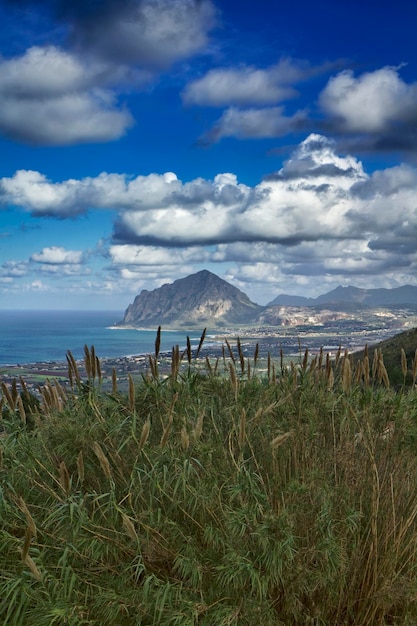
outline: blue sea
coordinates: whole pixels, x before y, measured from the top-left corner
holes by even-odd
[[[65,361],[67,350],[71,351],[76,359],[83,357],[85,343],[90,347],[94,345],[96,353],[100,358],[145,354],[154,352],[156,330],[141,330],[114,328],[115,324],[123,318],[123,312],[113,311],[4,311],[0,312],[0,365],[36,363],[42,361],[56,362]],[[177,344],[181,347],[186,346],[186,337],[189,335],[193,345],[199,341],[201,332],[173,331],[165,331],[162,327],[161,340],[161,351],[167,351]]]

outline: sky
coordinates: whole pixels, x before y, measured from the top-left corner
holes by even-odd
[[[416,53],[417,3],[413,0],[360,0],[280,2],[269,0],[0,0],[0,309],[106,309],[123,311],[142,289],[150,290],[206,268],[244,291],[254,301],[264,305],[281,293],[315,297],[340,285],[370,288],[417,284],[417,57]]]

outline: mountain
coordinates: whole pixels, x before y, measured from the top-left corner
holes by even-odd
[[[155,327],[159,325],[169,325],[173,327],[189,327],[193,326],[214,328],[228,325],[249,323],[255,320],[263,308],[253,302],[240,290],[207,270],[203,270],[197,273],[175,281],[171,284],[166,284],[152,291],[143,290],[127,308],[123,319],[118,325],[129,326]]]
[[[380,306],[395,306],[409,304],[417,304],[417,286],[406,285],[401,287],[390,289],[381,288],[377,289],[363,289],[351,286],[345,287],[340,286],[335,289],[316,298],[307,298],[300,296],[293,296],[285,294],[280,294],[266,306],[315,306],[344,305],[367,306],[371,307]]]

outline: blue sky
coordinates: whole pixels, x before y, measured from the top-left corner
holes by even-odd
[[[315,296],[342,284],[370,288],[417,284],[417,61],[415,51],[417,4],[413,1],[288,2],[217,0],[2,0],[0,14],[0,309],[124,309],[142,289],[151,289],[202,269],[209,269],[245,291],[255,301],[264,305],[281,292]]]

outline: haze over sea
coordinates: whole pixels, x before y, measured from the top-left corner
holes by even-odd
[[[67,349],[71,351],[76,359],[83,357],[85,344],[95,347],[96,353],[100,358],[124,356],[150,353],[154,351],[156,330],[115,329],[113,325],[122,319],[124,313],[116,311],[0,311],[0,365],[8,364],[13,365],[49,361],[56,362],[65,361]],[[200,332],[170,331],[162,329],[161,344],[161,351],[171,350],[173,345],[185,346],[187,333],[193,343],[199,339]]]

